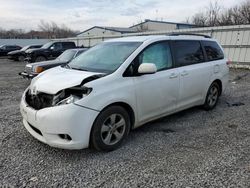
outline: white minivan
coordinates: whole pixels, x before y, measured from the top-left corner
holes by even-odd
[[[131,130],[153,120],[195,106],[202,105],[207,110],[214,109],[219,97],[227,85],[229,70],[222,48],[215,40],[208,37],[183,34],[166,36],[141,36],[113,39],[97,45],[82,54],[65,66],[60,66],[44,72],[33,79],[30,85],[23,94],[20,106],[24,125],[31,135],[42,142],[54,147],[69,149],[79,149],[92,147],[98,150],[108,151],[116,149],[122,142]]]

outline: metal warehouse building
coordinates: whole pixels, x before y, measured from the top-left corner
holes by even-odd
[[[114,35],[125,34],[141,32],[156,31],[162,31],[173,30],[178,29],[191,28],[195,27],[195,25],[182,23],[169,22],[152,20],[146,19],[144,22],[134,25],[128,28],[124,27],[109,27],[99,26],[95,26],[82,32],[77,35],[77,37],[90,37],[97,36]]]
[[[250,25],[223,26],[218,27],[214,27],[192,28],[180,29],[180,28],[184,26],[176,24],[175,26],[175,29],[169,30],[172,26],[171,27],[166,25],[167,29],[163,30],[142,32],[134,32],[126,33],[118,32],[114,34],[99,35],[99,34],[91,36],[81,36],[74,38],[69,38],[65,40],[75,41],[79,45],[83,45],[87,47],[93,46],[102,41],[113,38],[130,36],[151,35],[159,35],[163,34],[164,35],[178,32],[204,34],[211,36],[213,38],[217,39],[224,49],[226,56],[235,63],[246,64],[250,65]],[[148,25],[148,29],[156,28],[154,23]],[[136,25],[132,28],[140,26]],[[141,24],[148,24],[146,22]],[[178,29],[176,27],[180,27]],[[161,26],[164,27],[166,26]]]

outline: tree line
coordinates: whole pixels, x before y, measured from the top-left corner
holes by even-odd
[[[204,7],[203,11],[197,13],[193,16],[191,18],[187,18],[185,22],[200,26],[198,27],[217,26],[237,25],[246,24],[250,24],[250,0],[246,0],[242,3],[233,7],[227,9],[223,8],[219,5],[218,0],[212,2],[206,7]],[[59,25],[54,22],[46,22],[42,20],[38,26],[38,30],[32,30],[27,32],[21,29],[16,29],[6,30],[0,27],[0,38],[25,38],[23,39],[32,38],[50,39],[57,38],[61,38],[74,37],[80,31],[75,31],[71,29],[65,25]],[[139,28],[143,31],[145,29]]]
[[[75,31],[71,29],[65,25],[64,24],[60,26],[54,22],[46,22],[42,20],[38,26],[38,30],[32,30],[28,31],[28,32],[22,29],[16,29],[6,30],[2,28],[0,28],[0,38],[4,38],[27,39],[27,38],[34,39],[46,39],[61,38],[74,37],[77,33],[79,31]]]
[[[202,10],[206,10],[196,13],[191,19],[191,23],[189,18],[187,18],[187,22],[190,23],[203,27],[210,26],[222,26],[233,25],[250,24],[250,0],[245,0],[243,3],[227,9],[223,8],[219,5],[218,1],[210,2],[209,6],[206,7]]]

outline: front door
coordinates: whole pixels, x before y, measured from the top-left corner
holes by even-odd
[[[179,88],[179,75],[178,70],[174,69],[173,66],[172,57],[170,47],[168,41],[158,42],[159,43],[152,44],[140,53],[136,59],[138,66],[143,63],[154,63],[157,68],[157,72],[153,74],[149,74],[141,75],[134,77],[134,81],[137,100],[137,107],[138,119],[140,123],[142,123],[172,112],[175,110]]]

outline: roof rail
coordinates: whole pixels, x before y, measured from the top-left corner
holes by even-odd
[[[200,34],[190,33],[183,33],[179,32],[181,33],[172,33],[167,35],[169,36],[173,36],[186,35],[194,36],[198,36],[206,38],[211,38],[211,36],[207,35]]]

